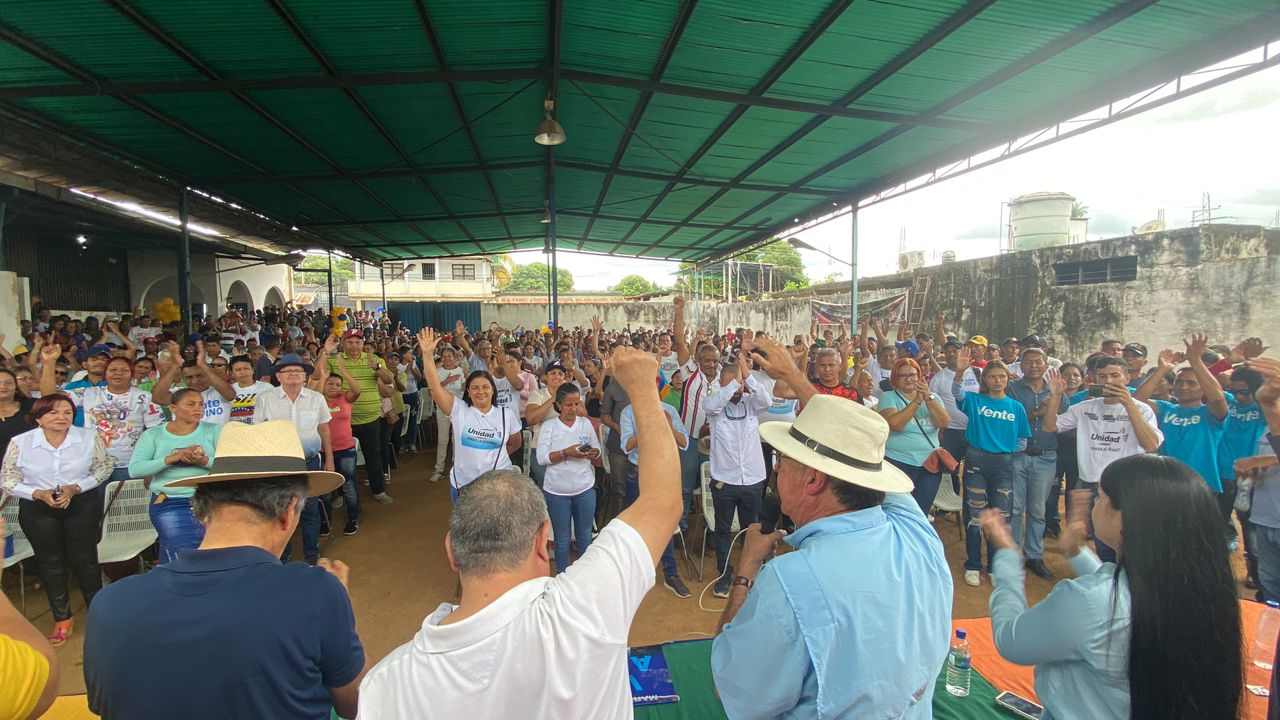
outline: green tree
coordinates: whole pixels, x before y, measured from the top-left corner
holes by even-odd
[[[511,278],[505,289],[514,292],[546,292],[549,288],[548,278],[549,270],[548,265],[542,261],[516,266]],[[557,288],[559,292],[568,292],[573,290],[573,276],[567,269],[557,268]]]
[[[333,279],[335,286],[353,278],[355,275],[354,260],[334,256],[333,261]],[[311,255],[304,258],[302,262],[296,267],[300,269],[315,270],[327,270],[329,266],[329,258],[325,255]],[[311,272],[301,273],[294,271],[294,284],[315,285],[326,283],[327,279],[321,272]]]
[[[774,273],[781,273],[782,283],[789,289],[800,289],[808,287],[810,282],[803,268],[803,261],[798,251],[784,240],[775,240],[743,256],[742,259],[753,262],[775,265]]]
[[[490,256],[491,270],[499,291],[505,290],[511,281],[515,271],[516,265],[511,255],[505,253]]]
[[[1089,206],[1078,201],[1072,202],[1071,213],[1071,218],[1084,218],[1088,216],[1089,210]]]
[[[616,293],[625,296],[635,296],[655,293],[663,291],[661,287],[651,282],[642,276],[637,274],[633,274],[625,277],[609,289],[610,292]]]

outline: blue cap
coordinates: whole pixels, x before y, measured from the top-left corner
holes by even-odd
[[[91,358],[103,354],[110,356],[113,351],[112,347],[106,344],[97,344],[89,348],[84,358]]]
[[[920,351],[919,346],[912,338],[905,341],[896,342],[895,344],[898,349],[906,351],[912,358],[916,357]]]

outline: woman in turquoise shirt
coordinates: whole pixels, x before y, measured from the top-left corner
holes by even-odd
[[[969,418],[964,437],[969,446],[964,459],[964,494],[963,513],[967,525],[964,582],[971,586],[979,586],[982,566],[982,539],[979,516],[988,507],[999,509],[1007,518],[1012,508],[1014,454],[1024,450],[1031,431],[1025,408],[1020,402],[1005,396],[1010,379],[1007,366],[999,360],[988,361],[982,369],[979,378],[980,393],[968,393],[960,382],[971,363],[971,351],[967,347],[957,351],[955,376],[952,387],[957,408]],[[989,573],[994,559],[995,548],[988,541],[987,558]]]
[[[197,548],[203,539],[204,529],[191,512],[190,502],[195,490],[189,487],[170,487],[171,483],[184,478],[207,474],[212,465],[218,437],[222,426],[203,422],[204,400],[200,393],[188,387],[173,393],[171,400],[172,421],[149,429],[143,433],[136,446],[129,464],[131,478],[146,477],[154,499],[149,506],[150,517],[159,537],[159,562],[163,564],[177,557],[179,551]]]
[[[928,471],[924,466],[928,457],[938,445],[938,428],[949,425],[950,416],[940,397],[930,391],[923,379],[920,366],[913,358],[901,358],[894,363],[889,377],[894,389],[883,394],[876,409],[887,421],[891,430],[886,445],[885,457],[910,477],[914,485],[911,495],[924,513],[928,514],[939,487],[940,473]]]
[[[1243,677],[1242,641],[1239,607],[1215,498],[1197,474],[1179,460],[1146,454],[1117,460],[1103,471],[1092,518],[1097,538],[1117,549],[1118,563],[1102,563],[1086,545],[1089,490],[1072,492],[1069,519],[1058,541],[1078,577],[1059,582],[1047,598],[1033,608],[1026,606],[1023,563],[1003,514],[990,510],[982,515],[983,530],[997,548],[990,606],[995,644],[1002,657],[1016,664],[1035,665],[1035,692],[1046,708],[1045,718],[1234,720],[1239,717]]]

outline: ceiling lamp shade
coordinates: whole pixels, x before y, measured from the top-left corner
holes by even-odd
[[[566,136],[564,129],[552,116],[554,101],[547,99],[544,103],[544,120],[538,125],[534,140],[538,144],[545,146],[556,146],[565,142]]]

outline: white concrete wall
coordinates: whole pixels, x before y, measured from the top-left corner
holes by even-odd
[[[274,287],[286,301],[292,297],[292,280],[290,268],[284,264],[262,265],[251,265],[251,261],[220,259],[211,255],[193,254],[191,260],[191,302],[205,304],[207,313],[218,314],[225,305],[225,298],[236,281],[242,282],[247,289],[250,309],[258,309],[267,304],[267,295]],[[130,298],[134,307],[143,307],[150,313],[154,304],[164,297],[178,299],[176,255],[172,252],[163,250],[129,251]]]
[[[30,320],[30,304],[29,283],[27,278],[18,276],[15,272],[0,271],[0,334],[4,335],[3,346],[10,351],[21,342],[21,321],[25,319]]]

